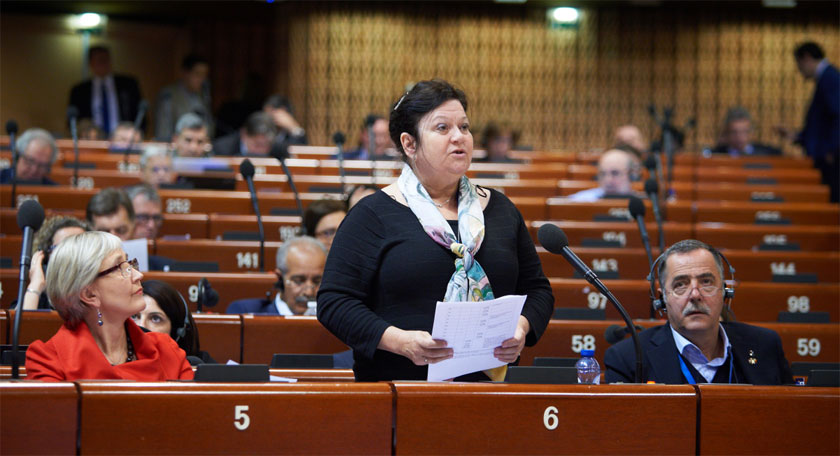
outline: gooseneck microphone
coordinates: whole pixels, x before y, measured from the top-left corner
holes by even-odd
[[[628,329],[626,326],[614,325],[610,325],[605,331],[604,335],[607,342],[611,345],[613,345],[623,340],[625,335],[628,334]],[[635,331],[642,331],[645,329],[640,326],[636,325],[634,326]]]
[[[293,193],[300,217],[301,217],[301,233],[305,233],[305,229],[303,225],[303,214],[304,212],[302,202],[290,171],[285,162],[285,160],[288,156],[288,146],[282,143],[273,143],[271,150],[270,155],[279,161],[285,175],[286,175],[289,186]]]
[[[124,152],[124,161],[126,165],[126,169],[128,169],[129,157],[133,150],[135,143],[135,132],[140,133],[140,126],[144,118],[149,105],[145,99],[139,102],[138,107],[138,112],[133,124],[134,130],[131,136],[128,144]]]
[[[638,225],[642,241],[648,257],[649,267],[650,269],[653,265],[653,256],[651,250],[650,242],[644,219],[646,211],[643,201],[634,195],[629,198],[628,208],[631,215],[636,221]]]
[[[560,228],[547,222],[538,229],[538,239],[541,245],[549,252],[563,256],[580,274],[613,304],[624,320],[634,342],[636,358],[635,383],[642,383],[642,352],[637,334],[631,329],[634,325],[628,313],[620,303],[595,274],[568,246],[568,238]]]
[[[371,174],[372,184],[376,186],[376,166],[377,162],[376,145],[376,137],[375,133],[373,129],[373,124],[367,127],[368,143],[368,158],[371,162]]]
[[[31,260],[31,251],[34,234],[41,226],[45,217],[44,209],[36,200],[26,200],[19,206],[17,214],[17,223],[19,227],[23,232],[23,237],[21,249],[19,283],[18,295],[16,307],[16,311],[13,329],[12,364],[12,379],[19,379],[19,362],[18,357],[19,335],[19,329],[23,307],[26,280],[30,266]]]
[[[345,194],[345,180],[344,157],[344,144],[346,139],[344,134],[340,130],[334,133],[332,138],[334,143],[336,144],[340,178],[341,191],[342,195]]]
[[[663,222],[659,206],[658,189],[658,181],[652,177],[647,179],[644,185],[645,192],[651,202],[654,215],[658,231],[658,242],[660,255],[665,250]]]
[[[253,177],[255,173],[255,169],[250,160],[246,158],[240,164],[240,173],[246,181],[250,194],[251,200],[257,219],[259,235],[259,247],[260,251],[259,256],[259,266],[260,272],[264,272],[264,243],[265,239],[263,223],[261,218],[261,214],[259,208],[257,196],[253,181]]]
[[[77,124],[77,119],[79,115],[79,111],[76,107],[71,105],[67,110],[67,115],[69,122],[71,134],[73,142],[74,154],[74,171],[72,185],[77,188],[78,184],[79,156]]]
[[[203,277],[198,281],[197,306],[197,312],[201,313],[204,307],[213,307],[218,304],[220,298],[218,292],[212,288],[210,283],[207,278]]]
[[[11,207],[16,208],[16,190],[17,178],[16,171],[19,157],[16,148],[16,135],[18,131],[18,123],[14,120],[9,120],[6,124],[6,131],[10,139],[10,149],[12,157],[12,167]]]

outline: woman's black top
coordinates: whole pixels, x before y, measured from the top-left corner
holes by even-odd
[[[331,246],[318,296],[318,320],[329,330],[353,349],[355,362],[354,369],[356,379],[362,381],[427,379],[427,366],[416,366],[410,359],[376,348],[384,331],[391,325],[404,330],[422,330],[431,333],[437,300],[443,300],[447,284],[454,270],[455,255],[435,242],[427,235],[411,210],[381,191],[364,198],[348,213],[341,225]],[[554,300],[550,284],[544,275],[533,243],[520,213],[507,197],[495,190],[481,189],[491,193],[485,212],[485,238],[475,258],[484,269],[496,297],[514,294],[528,295],[521,314],[529,321],[531,329],[526,339],[526,346],[534,345],[544,331],[551,317]],[[468,376],[471,381],[487,377],[482,374]]]

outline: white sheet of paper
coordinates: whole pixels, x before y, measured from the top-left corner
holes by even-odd
[[[137,239],[122,241],[123,249],[126,253],[129,260],[134,258],[138,259],[139,267],[140,272],[147,272],[149,268],[148,265],[148,240],[144,238]]]
[[[453,348],[454,352],[453,358],[429,365],[427,381],[441,381],[470,373],[502,366],[504,362],[500,361],[493,356],[494,349],[507,339],[513,338],[526,297],[522,295],[508,295],[494,300],[475,302],[437,302],[432,334],[433,338],[447,341],[447,346]]]

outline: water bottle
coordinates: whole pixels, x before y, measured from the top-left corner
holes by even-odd
[[[583,384],[600,384],[600,365],[594,357],[594,350],[583,349],[581,352],[582,357],[578,360],[576,364],[578,383]]]

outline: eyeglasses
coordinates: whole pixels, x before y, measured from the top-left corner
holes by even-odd
[[[151,168],[152,172],[156,174],[159,173],[168,173],[172,170],[171,169],[170,167],[160,166],[152,166]]]
[[[720,289],[719,285],[712,279],[703,279],[695,286],[703,296],[714,296]],[[676,296],[683,296],[690,293],[695,287],[690,284],[692,283],[680,282],[675,285],[669,292]]]
[[[136,222],[142,224],[148,223],[149,221],[153,221],[157,226],[163,222],[163,216],[160,214],[144,214],[136,213],[135,218]]]
[[[124,278],[129,278],[134,270],[139,270],[139,263],[137,259],[132,259],[130,260],[125,260],[114,266],[101,271],[97,274],[96,278],[99,278],[119,269],[121,273]]]
[[[299,275],[288,277],[287,282],[288,282],[298,287],[304,286],[309,281],[315,288],[319,287],[323,276],[311,276],[311,277]]]
[[[51,163],[47,162],[41,162],[33,158],[26,155],[21,155],[20,157],[24,162],[27,166],[34,167],[39,170],[44,171],[49,171],[51,167]]]
[[[337,228],[330,228],[315,233],[316,237],[319,238],[330,239],[334,237],[337,231]]]

